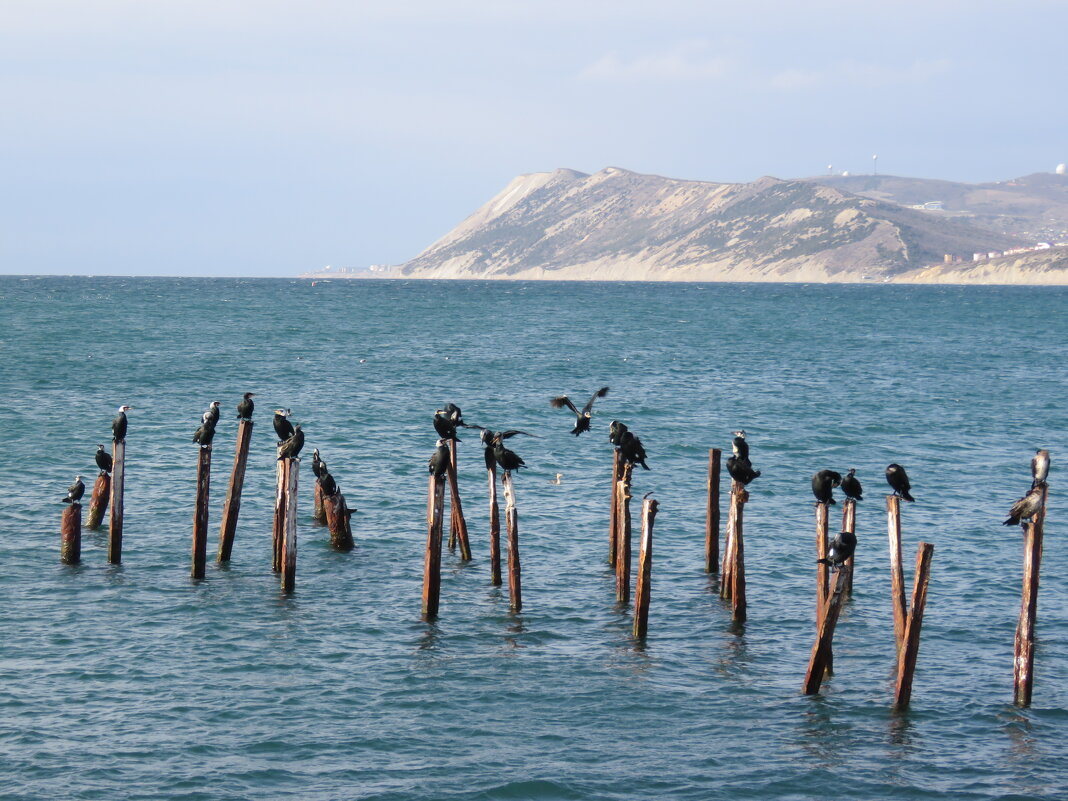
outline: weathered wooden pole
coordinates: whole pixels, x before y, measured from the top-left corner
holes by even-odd
[[[313,506],[313,522],[322,525],[327,525],[328,521],[326,509],[324,503],[324,494],[320,483],[317,479],[314,483]]]
[[[613,452],[613,461],[611,486],[612,492],[612,501],[610,506],[609,535],[608,564],[612,567],[616,566],[618,527],[618,489],[617,485],[621,474],[621,457],[619,448],[615,448]]]
[[[328,528],[330,533],[331,545],[336,551],[351,551],[354,547],[354,540],[352,535],[350,519],[351,513],[342,493],[338,492],[333,495],[323,497],[323,504]]]
[[[111,477],[109,473],[101,471],[95,481],[89,505],[86,521],[86,529],[94,530],[100,527],[108,507],[111,483]]]
[[[856,531],[855,515],[856,513],[856,501],[853,499],[847,499],[843,501],[843,510],[842,531],[847,531],[855,535]],[[845,590],[846,596],[852,596],[853,580],[854,556],[850,556],[846,561],[845,565],[849,568],[849,573]]]
[[[826,601],[825,606],[820,616],[820,625],[815,643],[812,649],[808,666],[802,689],[803,694],[810,695],[818,693],[823,679],[827,672],[828,664],[832,651],[832,640],[841,607],[848,569],[843,567],[838,573],[833,589]]]
[[[432,619],[438,615],[440,596],[440,576],[445,478],[431,474],[429,478],[427,516],[427,541],[424,564],[424,577],[422,599],[422,614],[425,619]]]
[[[829,524],[828,520],[829,512],[828,504],[823,502],[817,502],[815,506],[816,528],[816,550],[817,558],[816,571],[816,589],[817,629],[819,625],[819,615],[825,605],[827,596],[829,592],[829,565],[817,560],[826,560],[829,543]]]
[[[472,559],[466,522],[464,518],[457,480],[457,445],[456,440],[448,440],[449,456],[448,476],[450,487],[450,539],[455,533],[455,539],[459,546],[462,561],[468,561]]]
[[[894,628],[896,644],[899,652],[903,643],[907,616],[902,563],[900,505],[900,499],[895,495],[887,495],[886,499],[888,519],[888,528],[891,580],[891,596],[894,620]]]
[[[253,420],[240,420],[237,436],[235,456],[226,497],[223,505],[217,561],[221,563],[230,560],[239,516],[244,479],[253,426]]]
[[[198,447],[198,454],[196,488],[196,497],[193,524],[192,551],[192,565],[191,574],[193,579],[203,579],[205,575],[206,549],[208,530],[211,458],[212,450],[211,445]]]
[[[290,593],[295,589],[295,583],[297,552],[297,503],[300,459],[296,458],[285,458],[284,463],[285,491],[285,513],[282,543],[282,573],[281,586],[283,592]]]
[[[720,554],[719,547],[720,512],[719,498],[720,494],[720,481],[721,453],[720,449],[709,449],[705,543],[705,572],[710,573],[717,573],[719,569]]]
[[[653,550],[652,545],[653,524],[658,508],[658,501],[647,498],[642,501],[642,531],[640,545],[639,563],[635,594],[635,605],[633,629],[633,636],[637,639],[644,639],[647,633],[651,586],[651,577]]]
[[[1019,706],[1028,707],[1032,701],[1034,657],[1034,637],[1037,614],[1037,605],[1045,512],[1048,495],[1048,486],[1043,483],[1041,508],[1035,513],[1025,532],[1023,583],[1021,610],[1015,636],[1014,653],[1014,703]]]
[[[490,529],[489,534],[489,547],[491,578],[491,585],[498,586],[502,585],[501,566],[500,533],[500,522],[497,489],[497,475],[495,461],[487,467],[489,490]]]
[[[630,578],[632,549],[631,542],[631,517],[630,506],[633,463],[625,462],[621,467],[619,480],[617,482],[617,503],[616,570],[616,601],[624,605],[630,601]]]
[[[108,563],[115,564],[121,563],[123,536],[124,504],[124,474],[125,440],[117,442],[113,441],[113,461],[109,511]]]
[[[735,564],[737,520],[739,510],[744,501],[740,501],[741,493],[745,493],[746,501],[749,495],[742,484],[732,479],[728,510],[728,516],[721,569],[720,596],[723,600],[731,598],[733,587],[733,571]]]
[[[272,572],[282,572],[282,549],[284,525],[286,513],[285,501],[286,497],[285,488],[285,467],[284,462],[280,456],[276,462],[276,495],[272,531]]]
[[[731,579],[732,622],[743,623],[747,620],[746,582],[744,556],[744,506],[750,497],[744,486],[740,486],[737,493],[736,508],[734,516],[734,543],[732,560]]]
[[[508,561],[510,606],[512,613],[519,613],[522,609],[521,574],[518,533],[518,517],[513,480],[510,471],[505,471],[502,478],[506,502],[505,508],[508,549]]]
[[[78,503],[71,503],[65,508],[61,518],[61,563],[73,565],[80,563],[81,545],[81,521],[82,505]]]
[[[907,708],[910,702],[913,678],[920,642],[920,636],[930,574],[934,545],[922,542],[918,545],[911,605],[907,620],[903,647],[899,650],[898,661],[898,673],[895,691],[895,706],[898,710]]]

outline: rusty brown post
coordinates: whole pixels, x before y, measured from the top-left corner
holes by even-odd
[[[328,522],[327,513],[324,504],[324,496],[322,486],[317,479],[313,484],[313,514],[312,518],[314,522],[320,525],[326,525]]]
[[[508,560],[510,603],[512,613],[519,613],[522,609],[521,574],[518,533],[518,518],[513,480],[510,471],[505,471],[502,478],[506,502],[506,523],[508,547]]]
[[[497,491],[497,478],[496,463],[494,462],[487,467],[489,490],[489,505],[490,517],[489,548],[491,575],[491,585],[499,587],[502,583],[501,569],[500,524],[499,509]]]
[[[640,545],[639,565],[636,584],[633,635],[635,639],[644,639],[647,633],[651,588],[651,576],[653,552],[652,544],[653,524],[658,508],[658,501],[647,498],[642,501],[642,531]]]
[[[742,486],[738,493],[735,515],[733,564],[731,572],[732,621],[736,623],[744,623],[747,618],[746,581],[744,558],[744,506],[749,498],[748,491]]]
[[[108,507],[111,482],[111,477],[109,473],[101,471],[95,480],[86,520],[86,529],[94,530],[99,528]]]
[[[235,456],[226,497],[223,504],[217,560],[221,563],[230,560],[239,516],[244,478],[250,445],[253,422],[249,420],[242,420],[239,424],[237,436]]]
[[[725,541],[721,568],[720,597],[725,600],[731,598],[733,590],[733,572],[736,560],[736,536],[738,517],[740,508],[744,501],[739,501],[743,492],[747,501],[748,494],[744,486],[739,482],[732,480],[729,502]]]
[[[630,576],[632,551],[631,538],[631,517],[630,506],[633,463],[625,462],[622,466],[617,487],[617,505],[616,570],[616,601],[621,604],[628,604],[630,597]]]
[[[191,576],[195,579],[203,579],[205,575],[206,549],[209,513],[210,474],[212,449],[210,445],[198,447],[198,453],[195,506],[193,524],[192,547],[192,563]]]
[[[852,499],[846,499],[843,503],[843,514],[842,531],[847,531],[855,535],[856,531],[855,517],[856,511],[856,501]],[[855,564],[854,560],[854,556],[850,556],[846,561],[845,565],[849,568],[849,574],[845,590],[846,596],[851,596],[853,585],[854,568]]]
[[[899,650],[898,663],[898,673],[895,691],[895,707],[900,710],[907,708],[910,702],[913,679],[920,641],[920,636],[930,574],[934,545],[922,542],[918,545],[911,605],[907,620],[903,647]]]
[[[616,564],[618,529],[618,489],[617,485],[620,477],[620,472],[621,457],[619,449],[615,448],[613,452],[613,461],[611,486],[612,492],[612,501],[610,507],[609,534],[608,564],[614,568]]]
[[[65,508],[61,518],[61,563],[71,565],[80,564],[81,544],[81,521],[82,505],[78,503],[72,503]]]
[[[472,559],[466,522],[464,518],[457,480],[457,445],[456,440],[448,440],[448,444],[450,456],[448,470],[448,477],[450,485],[450,531],[455,533],[455,537],[460,549],[461,561],[468,561]]]
[[[125,439],[120,442],[113,441],[113,463],[109,505],[109,520],[108,563],[115,564],[121,563],[123,539],[124,506],[125,450]]]
[[[282,548],[284,524],[286,512],[285,507],[285,467],[284,462],[280,457],[276,462],[276,489],[275,506],[272,530],[272,572],[282,572]]]
[[[816,528],[816,546],[817,562],[816,566],[817,582],[816,602],[817,616],[817,629],[819,625],[818,617],[825,604],[829,591],[829,566],[817,560],[826,560],[829,543],[829,524],[828,519],[829,511],[828,504],[823,502],[817,502],[815,506]]]
[[[720,557],[719,546],[720,512],[720,484],[721,450],[714,448],[709,450],[706,516],[705,547],[705,572],[710,573],[718,573]]]
[[[894,622],[894,630],[897,647],[900,652],[904,639],[906,616],[907,616],[902,563],[900,505],[900,499],[894,495],[886,496],[890,561],[891,583],[891,594]]]
[[[425,619],[432,619],[438,615],[440,596],[440,576],[445,478],[431,474],[429,478],[427,514],[427,541],[424,564],[424,577],[422,599],[422,614]]]
[[[824,609],[820,615],[820,625],[815,643],[812,649],[808,666],[802,689],[803,694],[810,695],[818,693],[823,679],[827,673],[828,662],[832,649],[833,635],[839,616],[848,569],[844,568],[838,572],[833,590],[827,598]]]
[[[1034,638],[1037,614],[1037,606],[1041,559],[1042,554],[1044,521],[1048,496],[1048,486],[1044,484],[1042,488],[1042,505],[1027,527],[1025,535],[1021,610],[1014,641],[1014,704],[1024,707],[1030,706],[1032,698],[1035,647]]]
[[[300,459],[296,458],[287,458],[283,460],[284,466],[285,499],[284,500],[285,514],[282,539],[282,577],[281,584],[283,592],[289,593],[294,591],[295,587],[296,562],[297,558],[297,503]]]
[[[323,497],[323,504],[328,528],[330,533],[331,545],[336,551],[351,551],[354,547],[354,541],[351,530],[350,518],[351,514],[344,497],[341,493],[337,491],[334,495]]]

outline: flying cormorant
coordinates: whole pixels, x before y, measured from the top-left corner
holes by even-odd
[[[857,501],[862,500],[862,489],[861,484],[855,476],[856,468],[850,468],[841,483],[841,487],[847,498]]]
[[[761,471],[754,471],[749,459],[744,459],[731,455],[726,462],[729,475],[744,486],[761,475]]]
[[[1017,500],[1010,509],[1009,516],[1002,525],[1015,525],[1026,519],[1031,519],[1042,507],[1042,491],[1044,487],[1040,484],[1030,490],[1027,495]]]
[[[324,472],[326,472],[325,462],[321,461],[319,449],[315,448],[312,453],[312,457],[311,468],[313,473],[316,478],[321,478]]]
[[[609,386],[604,386],[595,392],[580,411],[566,394],[550,399],[550,405],[554,408],[568,407],[576,416],[576,423],[570,433],[577,436],[590,429],[593,404],[598,397],[603,397],[609,392]]]
[[[907,475],[903,467],[895,463],[891,463],[886,470],[886,479],[888,483],[894,491],[894,494],[899,496],[906,501],[913,503],[914,499],[909,493],[911,486]]]
[[[103,444],[99,444],[95,456],[95,460],[98,467],[103,473],[111,473],[113,466],[113,459],[111,455],[106,452]]]
[[[294,427],[287,419],[291,412],[289,409],[276,409],[274,412],[273,424],[280,445],[291,437],[294,432]]]
[[[237,410],[239,420],[251,420],[255,405],[253,399],[255,393],[247,392],[243,395],[243,400],[238,403]]]
[[[847,531],[842,531],[834,537],[829,546],[826,559],[817,559],[817,563],[830,565],[835,570],[840,570],[846,561],[854,555],[857,539],[854,533]]]
[[[526,462],[515,453],[504,446],[502,441],[496,440],[493,451],[495,460],[500,467],[507,472],[518,471]]]
[[[434,452],[428,460],[429,472],[439,479],[443,478],[447,473],[450,460],[450,452],[445,439],[437,439],[436,448]]]
[[[126,412],[134,408],[127,405],[123,405],[118,408],[118,412],[112,423],[113,437],[113,441],[117,443],[125,440],[128,422]]]
[[[77,475],[73,484],[68,489],[66,497],[63,500],[64,503],[76,503],[84,496],[85,487],[81,475]]]
[[[746,433],[744,429],[732,432],[734,436],[732,443],[732,448],[734,456],[743,459],[749,459],[749,447],[746,441]]]
[[[812,491],[818,502],[830,504],[835,504],[836,502],[833,497],[833,488],[841,486],[842,481],[842,476],[837,472],[830,470],[822,470],[813,475],[811,483],[812,487]]]
[[[640,464],[646,470],[650,469],[646,463],[646,453],[639,438],[628,430],[621,434],[619,448],[621,457],[628,462]]]
[[[299,424],[294,427],[294,432],[282,445],[279,450],[279,460],[289,458],[297,458],[304,445],[305,436]]]
[[[610,424],[609,436],[609,440],[614,446],[619,447],[621,442],[622,436],[628,431],[628,427],[624,424],[617,420],[613,420]]]
[[[322,489],[323,494],[328,497],[335,495],[338,491],[337,483],[330,473],[325,471],[318,477],[318,481]]]
[[[1050,466],[1050,456],[1048,450],[1038,449],[1031,462],[1031,467],[1033,479],[1032,488],[1044,483],[1047,479]]]

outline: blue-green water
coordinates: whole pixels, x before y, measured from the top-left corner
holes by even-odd
[[[1059,477],[1068,454],[1068,293],[1061,289],[870,286],[439,283],[0,277],[0,399],[6,431],[0,547],[0,797],[15,799],[554,799],[1063,798],[1068,780],[1068,568]],[[467,565],[445,552],[440,619],[420,621],[427,459],[435,444],[430,415],[451,400],[471,422],[530,430],[541,438],[512,440],[530,468],[517,477],[525,609],[511,616],[506,591],[489,586],[485,476],[476,436],[468,434],[460,450],[460,478],[475,559]],[[332,553],[325,531],[310,524],[311,471],[303,475],[297,591],[284,598],[269,564],[274,458],[269,409],[290,406],[358,511],[354,553]],[[867,494],[859,509],[856,585],[836,630],[835,673],[817,698],[798,694],[814,634],[814,532],[809,476],[824,468],[857,468]],[[637,471],[634,492],[658,498],[649,638],[643,648],[634,643],[605,562],[611,452],[605,429],[613,417],[629,423],[646,445],[652,472]],[[748,430],[758,478],[745,511],[749,622],[737,631],[702,565],[706,449],[724,447],[738,425]],[[189,560],[196,449],[189,439],[207,402],[221,400],[226,413],[216,438],[211,525],[214,539],[236,431],[233,408],[244,391],[257,392],[257,421],[232,564],[191,582]],[[905,716],[890,713],[895,666],[881,472],[892,460],[907,466],[918,502],[904,507],[906,581],[920,539],[936,545],[912,708]],[[94,477],[93,455],[119,403],[130,403],[124,562],[105,564],[106,531],[85,534],[80,567],[58,564],[60,500],[75,472]],[[1012,707],[1012,644],[1019,605],[1022,549],[1019,529],[1000,526],[1006,508],[1028,488],[1034,447],[1051,449],[1053,468],[1040,600],[1034,707]],[[577,439],[567,434],[574,419],[546,402],[563,391],[582,399],[603,383],[613,389],[595,408],[594,431]]]

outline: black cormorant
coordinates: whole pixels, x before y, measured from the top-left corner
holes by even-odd
[[[850,468],[846,476],[842,478],[841,487],[847,498],[857,501],[862,500],[862,489],[861,484],[855,476],[856,468]]]
[[[273,424],[280,445],[291,437],[294,432],[294,427],[287,418],[291,412],[289,409],[276,409],[274,412]]]
[[[526,463],[514,452],[505,447],[501,441],[495,441],[493,452],[495,460],[500,467],[507,472],[517,471]]]
[[[569,433],[577,436],[586,431],[590,430],[593,404],[598,397],[603,397],[609,392],[609,386],[604,386],[595,392],[580,411],[566,394],[550,399],[550,405],[554,408],[568,407],[576,416],[576,422],[574,427]]]
[[[322,489],[323,494],[328,497],[335,495],[339,490],[336,482],[330,473],[325,471],[318,477],[318,481]]]
[[[895,463],[891,463],[886,470],[886,479],[888,483],[894,491],[894,494],[899,496],[906,501],[913,503],[914,499],[909,493],[911,486],[907,475],[903,467]]]
[[[206,412],[202,423],[196,430],[192,439],[193,442],[199,443],[201,447],[206,447],[210,445],[215,434],[216,426],[215,420]]]
[[[1002,525],[1014,525],[1019,523],[1023,520],[1032,518],[1043,507],[1042,496],[1043,486],[1040,484],[1030,490],[1027,495],[1017,500],[1010,509],[1009,516]]]
[[[65,503],[76,503],[84,496],[85,487],[81,475],[77,475],[74,482],[68,489],[67,494],[63,501]]]
[[[1048,450],[1038,449],[1031,462],[1031,467],[1033,479],[1032,488],[1044,483],[1047,479],[1050,466],[1050,456]]]
[[[435,412],[433,423],[435,430],[441,439],[448,440],[460,441],[456,434],[456,428],[458,424],[449,413],[442,409],[440,409]]]
[[[857,539],[854,533],[847,531],[842,531],[834,537],[829,546],[826,559],[817,559],[817,563],[830,565],[834,570],[840,570],[846,561],[854,555]]]
[[[119,407],[117,415],[112,421],[113,441],[117,443],[125,440],[128,422],[126,412],[134,408],[128,405],[124,405]]]
[[[746,485],[761,475],[761,471],[755,471],[750,463],[749,459],[743,459],[733,455],[726,460],[728,472],[732,479],[744,485]]]
[[[446,475],[450,461],[450,451],[445,439],[438,439],[435,451],[428,460],[429,472],[439,479]]]
[[[304,445],[305,436],[299,424],[294,427],[293,434],[283,443],[279,450],[279,455],[278,459],[297,458]]]
[[[311,468],[313,473],[316,478],[320,478],[326,470],[325,463],[321,460],[319,451],[317,448],[312,451],[312,457]]]
[[[749,447],[746,438],[746,433],[744,429],[732,432],[735,438],[732,441],[732,448],[734,456],[743,459],[749,459]]]
[[[110,473],[113,468],[113,459],[111,455],[105,451],[105,448],[103,444],[99,444],[95,456],[95,460],[98,467],[103,473]]]
[[[646,463],[646,452],[639,438],[628,430],[621,434],[619,448],[621,457],[628,462],[640,464],[646,470],[650,469]]]
[[[238,403],[237,410],[239,420],[251,420],[255,405],[253,399],[255,393],[247,392],[243,395],[243,400]]]
[[[619,447],[621,442],[622,436],[628,431],[628,427],[624,424],[617,420],[613,420],[610,424],[609,431],[609,440],[614,446]]]
[[[818,502],[830,504],[835,504],[836,502],[833,497],[833,488],[841,486],[842,478],[840,474],[831,470],[822,470],[813,475],[811,483],[812,487],[812,491]]]

